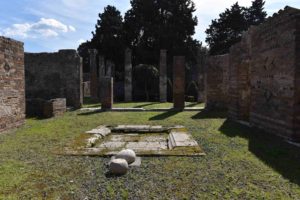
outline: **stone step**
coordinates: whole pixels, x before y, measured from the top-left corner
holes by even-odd
[[[169,149],[173,149],[179,147],[197,147],[198,145],[198,143],[193,139],[191,135],[185,132],[177,132],[173,131],[169,134],[168,141],[168,145]]]

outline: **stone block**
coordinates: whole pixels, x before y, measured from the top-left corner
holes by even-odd
[[[47,118],[49,118],[63,115],[66,111],[66,99],[64,98],[57,98],[59,99],[54,99],[47,101],[44,103],[43,112],[43,116]]]

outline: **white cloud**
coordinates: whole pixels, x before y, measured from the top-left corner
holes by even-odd
[[[70,25],[68,26],[70,31],[75,32],[76,30],[76,28]]]
[[[6,36],[10,37],[31,38],[37,38],[42,37],[46,38],[51,37],[56,37],[61,33],[73,32],[77,30],[72,26],[68,26],[57,20],[49,18],[42,18],[37,22],[33,23],[13,24],[11,27],[4,29],[3,34]]]

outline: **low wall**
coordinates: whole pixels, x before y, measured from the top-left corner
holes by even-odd
[[[26,86],[26,98],[30,99],[39,98],[47,100],[58,98],[66,98],[67,102],[67,106],[76,108],[80,108],[82,104],[83,100],[82,77],[82,60],[75,50],[60,50],[59,52],[53,53],[25,53],[25,64]]]

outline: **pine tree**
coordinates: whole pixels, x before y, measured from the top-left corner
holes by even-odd
[[[257,25],[263,22],[267,15],[264,10],[264,6],[265,2],[262,0],[254,0],[251,7],[247,8],[239,6],[236,2],[230,9],[226,9],[224,12],[220,14],[218,19],[212,20],[212,23],[206,31],[207,36],[206,41],[209,45],[210,49],[210,54],[213,55],[224,54],[229,52],[229,48],[234,44],[240,41],[243,32],[247,30],[251,25]]]
[[[132,0],[131,3],[132,8],[125,14],[124,31],[125,29],[125,39],[130,46],[135,50],[137,58],[137,63],[143,63],[155,64],[157,63],[158,53],[160,49],[168,49],[168,55],[182,54],[188,56],[186,51],[187,47],[187,44],[191,42],[198,43],[192,37],[195,32],[195,27],[197,24],[197,18],[192,15],[195,11],[195,6],[192,0]]]
[[[213,20],[212,23],[206,31],[207,36],[206,41],[210,47],[210,54],[213,55],[223,54],[228,53],[230,47],[241,39],[242,32],[248,29],[247,22],[245,15],[245,8],[240,6],[236,3],[229,9],[225,9],[227,10],[219,15],[219,19]]]
[[[124,47],[122,39],[123,23],[123,19],[120,12],[113,6],[108,6],[104,8],[104,12],[99,14],[99,18],[95,27],[95,32],[92,32],[93,36],[91,42],[93,47],[98,50],[99,53],[105,56],[105,58],[111,60],[116,64],[123,62],[123,55]]]
[[[264,8],[265,2],[264,0],[255,0],[252,2],[252,6],[247,9],[247,20],[249,25],[257,25],[261,23],[266,20],[267,14],[265,10],[264,12]]]

